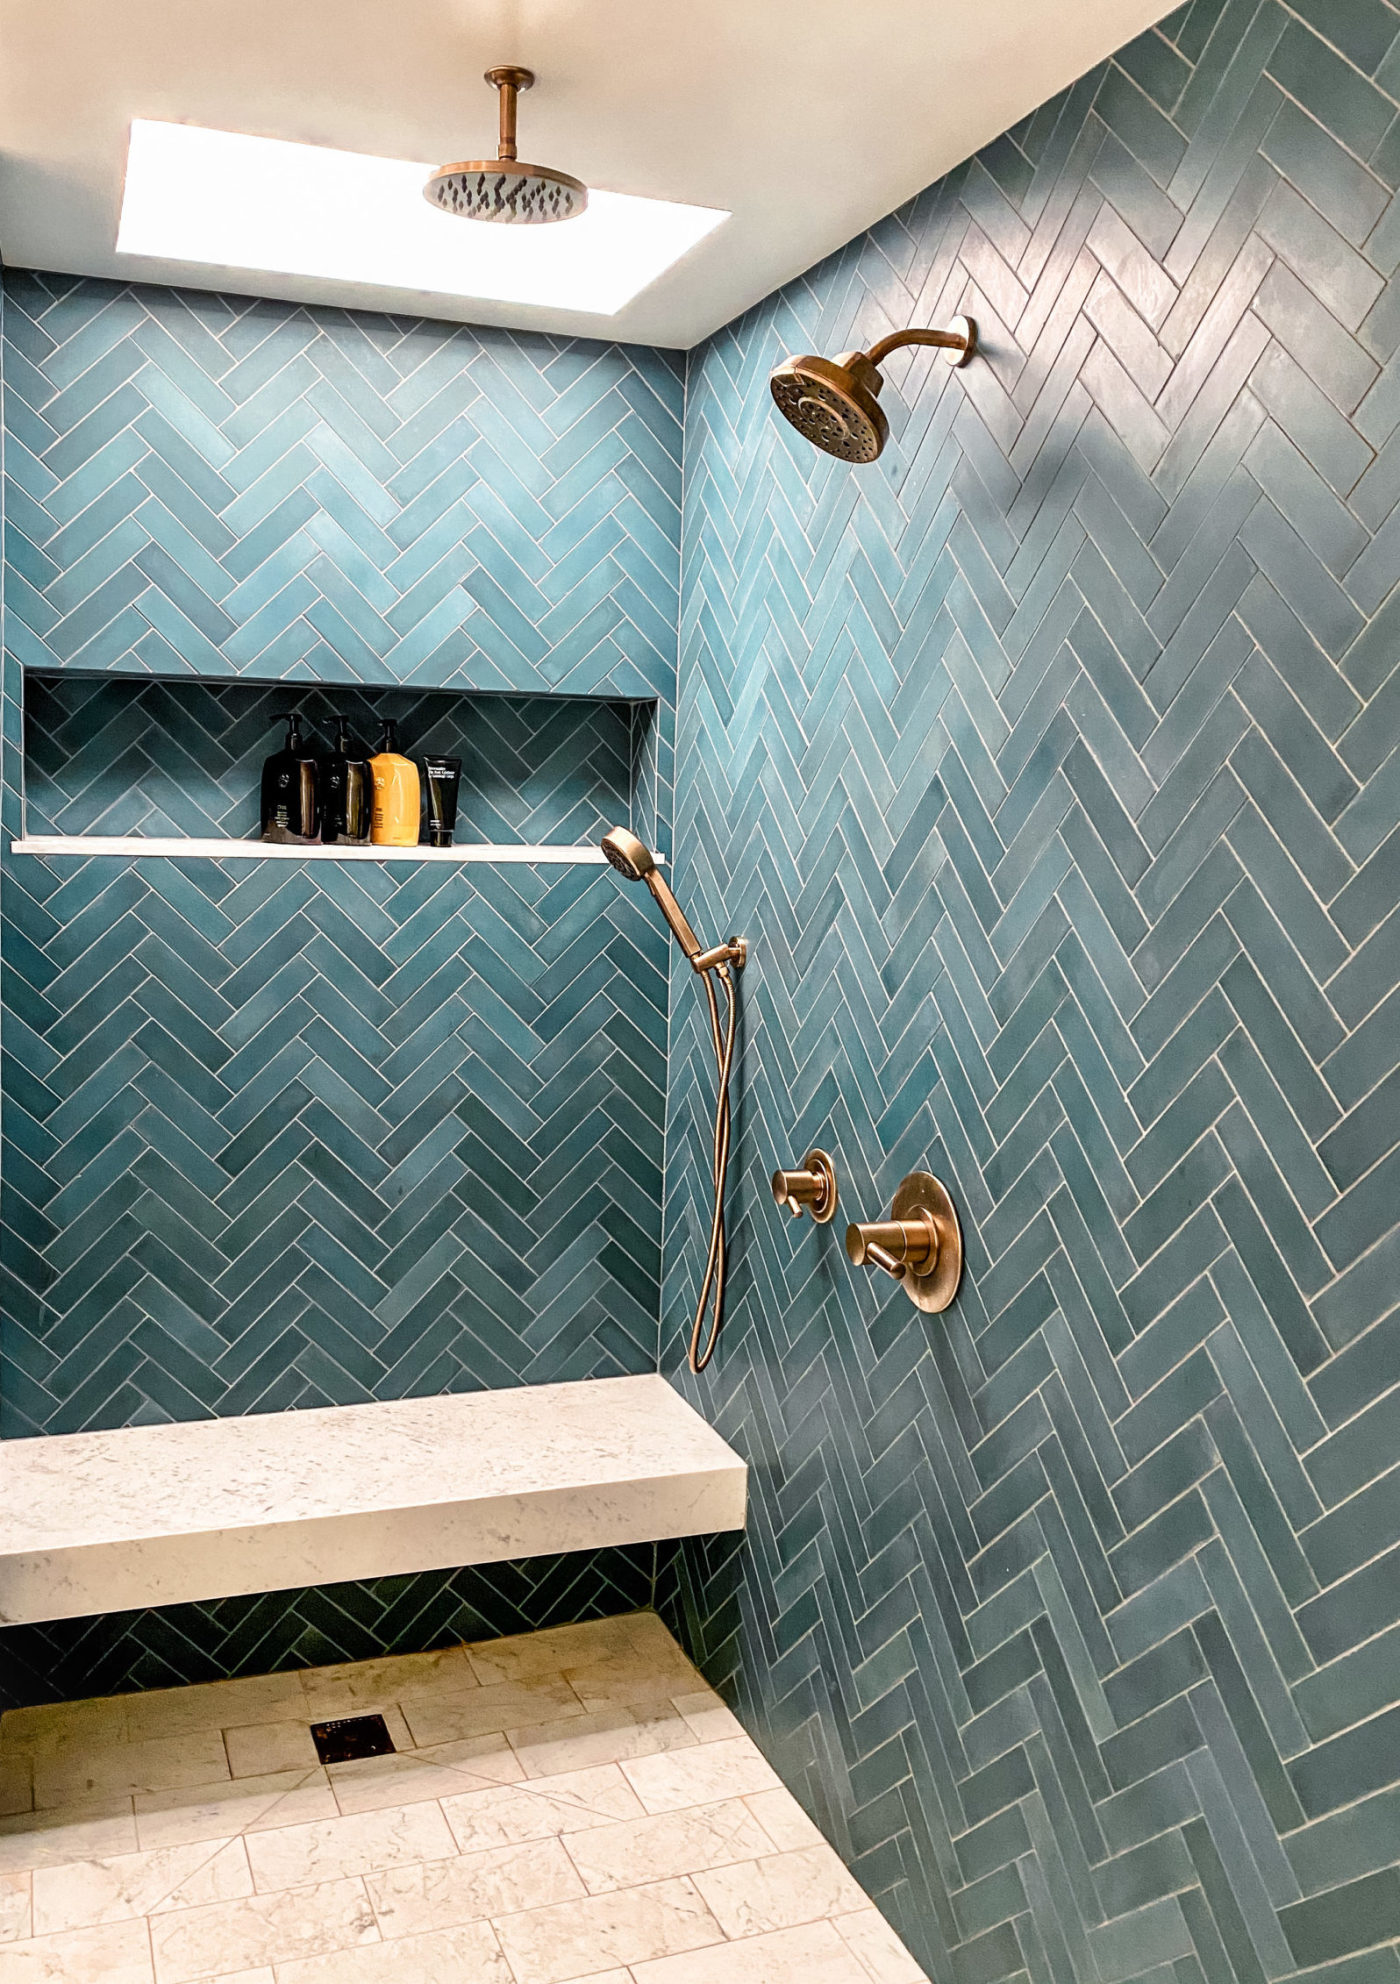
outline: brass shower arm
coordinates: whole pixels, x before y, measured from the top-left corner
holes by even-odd
[[[865,355],[870,362],[877,366],[894,350],[908,346],[921,345],[964,351],[969,343],[966,334],[961,331],[942,331],[931,329],[908,329],[890,335],[874,344]]]
[[[485,72],[485,80],[499,91],[499,127],[498,160],[514,162],[517,158],[517,107],[518,93],[531,87],[535,79],[532,70],[514,65],[495,67]]]

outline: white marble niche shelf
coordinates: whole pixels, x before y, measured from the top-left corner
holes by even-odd
[[[229,838],[157,837],[151,836],[50,835],[11,839],[13,854],[45,856],[133,856],[162,858],[322,860],[359,862],[410,861],[443,863],[601,865],[606,861],[598,844],[463,843],[443,850],[423,845],[397,847],[385,846],[295,845]]]
[[[643,1375],[0,1442],[0,1624],[25,1623],[743,1529],[748,1475],[743,1460],[659,1375]]]

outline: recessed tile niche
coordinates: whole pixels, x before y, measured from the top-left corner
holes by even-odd
[[[428,751],[462,757],[456,842],[585,843],[619,820],[647,831],[655,704],[614,700],[351,687],[27,672],[24,709],[26,834],[256,839],[262,760],[282,742],[281,718],[295,710],[316,746],[330,748],[342,717],[354,738],[373,750],[385,717],[398,721],[399,748],[414,758]]]

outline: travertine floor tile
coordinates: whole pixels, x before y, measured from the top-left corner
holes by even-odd
[[[339,1809],[323,1767],[295,1770],[137,1795],[134,1801],[139,1846],[147,1849],[335,1817]]]
[[[509,1967],[491,1928],[485,1923],[473,1923],[341,1952],[333,1956],[296,1960],[278,1965],[277,1984],[513,1984]]]
[[[202,1730],[219,1730],[230,1726],[284,1720],[306,1720],[299,1674],[285,1673],[154,1691],[125,1697],[129,1742]]]
[[[580,1665],[641,1644],[665,1644],[674,1649],[675,1643],[656,1614],[638,1613],[476,1643],[466,1649],[472,1665],[483,1683],[527,1680],[538,1676],[562,1673],[566,1667]]]
[[[595,1893],[754,1859],[772,1852],[767,1833],[740,1799],[736,1799],[662,1815],[644,1817],[572,1834],[566,1846],[589,1891]]]
[[[105,1747],[76,1745],[40,1749],[34,1753],[34,1792],[36,1809],[88,1801],[103,1794],[127,1794],[206,1782],[227,1772],[227,1761],[221,1734],[216,1729]]]
[[[212,1974],[192,1981],[192,1984],[276,1984],[276,1979],[271,1966],[260,1966],[249,1969],[219,1973],[216,1979]]]
[[[133,1920],[18,1941],[0,1946],[0,1984],[152,1984],[152,1968],[147,1926],[142,1919]]]
[[[248,1837],[247,1852],[258,1891],[293,1887],[455,1856],[457,1847],[441,1808],[433,1801],[259,1832]]]
[[[307,1719],[296,1721],[276,1721],[226,1727],[222,1732],[229,1773],[235,1779],[269,1774],[293,1769],[315,1767],[319,1761]]]
[[[649,1812],[662,1812],[759,1791],[781,1788],[776,1776],[747,1736],[624,1762],[623,1770]]]
[[[33,1934],[31,1912],[31,1876],[27,1873],[0,1874],[0,1943],[29,1937]]]
[[[852,1951],[873,1984],[928,1984],[927,1978],[883,1916],[874,1906],[867,1904],[850,1915],[838,1915],[834,1920],[834,1926]]]
[[[65,1807],[0,1820],[0,1871],[13,1872],[133,1851],[139,1846],[130,1797],[121,1800],[101,1799],[83,1806]]]
[[[260,1895],[149,1918],[157,1984],[181,1984],[242,1965],[271,1963],[274,1967],[293,1958],[328,1954],[378,1940],[378,1929],[361,1880],[340,1880],[317,1886]]]
[[[736,1939],[796,1926],[860,1908],[867,1898],[830,1845],[822,1844],[696,1874],[696,1885],[728,1936]]]
[[[310,1721],[365,1712],[367,1708],[420,1696],[464,1692],[479,1686],[478,1676],[465,1647],[457,1646],[429,1653],[389,1657],[302,1671],[300,1681]]]
[[[416,1746],[426,1746],[582,1715],[583,1707],[575,1693],[560,1676],[548,1676],[535,1680],[478,1686],[451,1694],[414,1696],[401,1704]]]
[[[496,1787],[442,1799],[442,1807],[462,1852],[515,1843],[606,1825],[611,1821],[642,1816],[642,1806],[617,1765],[612,1764],[530,1781],[524,1785]]]
[[[634,1984],[868,1984],[868,1978],[829,1922],[816,1924],[701,1950],[692,1954],[637,1963],[633,1968]]]
[[[673,1696],[673,1707],[682,1715],[699,1742],[726,1740],[746,1734],[742,1726],[715,1691],[704,1689]]]
[[[6,1816],[31,1811],[33,1802],[33,1778],[32,1759],[29,1753],[16,1753],[0,1756],[0,1815]]]
[[[356,1760],[330,1766],[327,1772],[340,1810],[347,1813],[418,1802],[523,1779],[524,1767],[503,1735],[494,1734],[377,1758]]]
[[[249,1969],[219,1973],[216,1979],[212,1974],[192,1981],[192,1984],[276,1984],[276,1979],[271,1966],[260,1966]]]
[[[76,1745],[98,1748],[127,1741],[126,1697],[92,1698],[72,1703],[43,1704],[6,1711],[0,1723],[0,1754],[31,1753],[45,1749],[70,1748]]]
[[[674,1645],[667,1653],[650,1647],[628,1648],[603,1659],[564,1669],[564,1677],[587,1709],[593,1710],[610,1706],[623,1706],[668,1700],[674,1695],[694,1693],[704,1687],[703,1677]]]
[[[558,1840],[492,1848],[462,1856],[374,1873],[366,1878],[367,1889],[385,1939],[416,1934],[488,1917],[503,1917],[584,1896],[583,1884]]]
[[[557,1984],[609,1966],[631,1966],[645,1959],[697,1949],[723,1940],[723,1933],[692,1883],[685,1878],[589,1897],[584,1900],[498,1918],[494,1925],[519,1984]]]
[[[723,1984],[927,1984],[911,1958],[653,1613],[469,1647],[24,1711],[0,1718],[0,1984]],[[372,1711],[384,1715],[398,1752],[323,1768],[315,1758],[309,1723]]]
[[[784,1788],[749,1793],[744,1800],[780,1851],[788,1852],[823,1843],[823,1834],[798,1803],[795,1797]]]
[[[653,1708],[609,1708],[562,1723],[558,1722],[509,1731],[511,1741],[528,1778],[557,1775],[562,1772],[693,1746],[697,1740],[688,1723],[667,1704]]]
[[[200,1842],[38,1869],[33,1876],[34,1933],[40,1935],[154,1913],[166,1908],[189,1907],[250,1894],[252,1882],[241,1840]]]

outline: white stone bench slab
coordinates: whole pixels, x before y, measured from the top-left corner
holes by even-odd
[[[745,1523],[746,1465],[662,1377],[638,1376],[0,1442],[0,1623],[32,1622],[742,1529]]]

